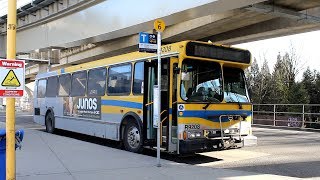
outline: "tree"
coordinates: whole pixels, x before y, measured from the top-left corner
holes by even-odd
[[[252,98],[254,103],[260,104],[264,103],[268,103],[269,96],[270,94],[271,80],[271,76],[266,58],[264,58],[263,66],[262,67],[260,72],[258,73],[257,74],[255,80],[253,88],[252,86],[253,92],[253,98]]]
[[[250,96],[252,101],[255,102],[256,94],[256,90],[255,86],[256,82],[258,82],[257,78],[259,74],[259,66],[256,59],[255,57],[250,68],[247,68],[249,69],[245,71],[247,82],[247,84]]]

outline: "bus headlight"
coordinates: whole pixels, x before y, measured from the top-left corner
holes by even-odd
[[[196,137],[201,137],[201,133],[199,132],[197,132],[196,135]]]
[[[201,138],[202,137],[202,133],[198,131],[190,131],[192,132],[188,132],[188,137],[189,139],[196,138]]]

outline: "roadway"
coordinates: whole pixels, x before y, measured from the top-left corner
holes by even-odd
[[[268,128],[254,127],[253,129],[254,133],[258,138],[258,146],[252,147],[248,147],[223,151],[218,151],[207,153],[196,154],[195,156],[185,157],[180,157],[163,153],[161,155],[165,162],[179,163],[186,164],[197,167],[208,167],[215,169],[246,172],[256,174],[265,174],[285,176],[295,178],[309,178],[313,179],[320,178],[320,158],[319,154],[320,146],[320,132],[314,132],[290,130]],[[21,127],[25,129],[29,129],[33,131],[37,131],[48,138],[57,135],[62,138],[66,138],[70,140],[79,140],[94,145],[101,145],[106,148],[116,149],[120,148],[118,143],[113,141],[104,140],[97,138],[64,131],[60,131],[55,135],[51,135],[43,132],[44,128],[33,123],[32,120],[32,116],[28,114],[19,114],[16,119],[17,127]],[[156,156],[155,151],[145,150],[142,155],[145,158]],[[5,121],[4,114],[0,115],[0,123]]]

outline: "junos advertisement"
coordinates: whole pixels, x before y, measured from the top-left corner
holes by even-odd
[[[65,97],[64,100],[64,116],[68,116],[86,118],[97,119],[101,119],[101,97]]]

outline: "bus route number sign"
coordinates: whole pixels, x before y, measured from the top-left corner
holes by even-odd
[[[12,60],[0,59],[0,97],[22,97],[24,92],[25,80],[25,62],[21,60]]]
[[[163,32],[166,26],[164,21],[162,19],[158,19],[154,21],[154,29],[159,32]]]

